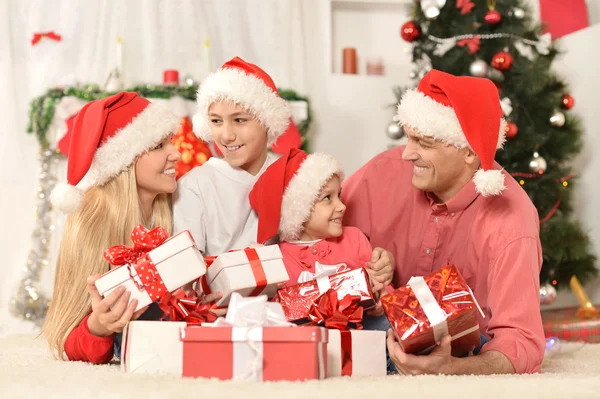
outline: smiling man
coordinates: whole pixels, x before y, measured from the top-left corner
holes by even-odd
[[[450,263],[455,264],[472,289],[485,314],[479,321],[481,334],[488,340],[476,356],[457,358],[450,356],[450,339],[443,339],[433,352],[425,356],[416,356],[403,353],[392,334],[388,338],[388,350],[397,370],[405,374],[468,374],[529,373],[539,371],[544,354],[545,342],[539,308],[539,276],[542,260],[537,210],[519,184],[494,161],[495,151],[503,145],[505,127],[497,89],[491,81],[481,78],[453,76],[433,69],[422,80],[416,90],[409,90],[402,98],[397,115],[408,136],[408,144],[384,152],[365,165],[344,183],[343,199],[347,206],[345,224],[358,227],[369,237],[372,244],[391,251],[396,261],[394,287],[405,285],[411,276],[424,276]]]

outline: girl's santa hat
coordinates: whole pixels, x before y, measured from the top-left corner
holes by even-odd
[[[54,206],[66,214],[79,210],[83,196],[83,189],[92,186],[101,186],[126,169],[135,161],[138,156],[151,149],[179,128],[180,119],[163,104],[154,104],[132,92],[122,92],[112,96],[90,102],[81,109],[75,119],[72,130],[67,133],[68,147],[67,184],[58,184],[51,194],[51,200]]]
[[[214,102],[229,101],[239,105],[255,116],[268,132],[268,146],[270,147],[288,128],[292,114],[287,102],[280,97],[274,82],[270,76],[258,66],[247,62],[238,57],[236,57],[222,65],[220,69],[206,77],[201,83],[197,93],[198,112],[193,116],[193,128],[198,137],[207,142],[211,142],[213,139],[209,123],[209,108]]]
[[[287,241],[299,239],[304,229],[304,224],[309,220],[313,206],[317,200],[321,190],[334,175],[338,175],[341,181],[344,177],[340,162],[328,154],[316,153],[308,155],[303,151],[296,149],[292,149],[272,164],[261,176],[255,184],[249,196],[251,206],[258,215],[258,226],[257,243],[264,243],[279,234],[281,241]]]
[[[417,89],[407,91],[403,96],[397,110],[397,118],[401,125],[416,129],[420,134],[460,148],[469,147],[478,155],[482,166],[475,174],[473,179],[477,191],[484,196],[499,195],[505,188],[503,170],[494,170],[494,160],[496,149],[501,148],[505,140],[506,123],[504,119],[496,86],[489,79],[463,76],[455,76],[436,70],[431,70],[420,82]]]

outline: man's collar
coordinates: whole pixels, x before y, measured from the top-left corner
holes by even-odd
[[[467,208],[479,195],[475,189],[475,185],[472,178],[466,185],[462,187],[460,191],[444,204],[442,204],[446,206],[449,213],[453,213],[460,212]],[[425,196],[429,202],[431,206],[434,206],[436,202],[436,198],[434,194],[430,192],[425,192]]]

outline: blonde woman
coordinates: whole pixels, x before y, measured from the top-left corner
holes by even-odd
[[[123,92],[107,98],[88,103],[78,114],[70,138],[67,179],[69,184],[60,186],[53,192],[52,200],[56,207],[69,214],[65,226],[58,257],[54,292],[43,330],[54,356],[63,360],[85,361],[95,363],[107,363],[112,359],[115,334],[120,332],[129,320],[138,318],[146,309],[133,313],[138,301],[129,302],[130,293],[117,290],[103,299],[93,284],[99,276],[109,270],[110,266],[103,258],[104,249],[117,244],[132,245],[130,235],[135,225],[144,224],[148,229],[162,225],[170,234],[172,230],[172,216],[170,208],[170,196],[177,188],[174,166],[181,156],[171,143],[172,134],[179,128],[179,118],[159,104],[153,104],[134,93]],[[84,192],[75,185],[88,187]]]

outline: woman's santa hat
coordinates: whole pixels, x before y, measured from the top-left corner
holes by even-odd
[[[420,134],[460,148],[469,147],[475,152],[480,160],[481,168],[475,174],[473,179],[477,191],[484,196],[499,195],[505,188],[503,170],[494,170],[494,160],[496,149],[501,148],[505,140],[506,123],[504,119],[496,86],[489,79],[463,76],[455,76],[436,70],[431,70],[420,82],[417,89],[407,91],[403,96],[397,110],[397,118],[401,125],[416,129]]]
[[[79,210],[83,196],[83,189],[92,186],[101,186],[128,168],[138,156],[151,149],[171,134],[177,131],[181,120],[163,104],[154,104],[132,92],[122,92],[115,95],[87,103],[79,112],[75,119],[72,130],[67,133],[68,147],[67,184],[58,184],[51,194],[51,200],[54,206],[66,214]]]
[[[286,101],[280,97],[274,82],[270,76],[258,66],[247,62],[238,57],[236,57],[222,65],[220,69],[206,77],[201,83],[197,93],[198,112],[193,116],[193,128],[198,137],[207,142],[211,142],[213,139],[209,123],[209,108],[214,102],[229,101],[239,105],[255,116],[258,120],[267,130],[269,148],[288,128],[292,113]]]
[[[341,165],[335,158],[327,154],[317,153],[308,155],[303,151],[296,149],[292,149],[272,164],[261,176],[255,184],[249,196],[251,207],[258,215],[258,227],[257,242],[264,243],[279,234],[281,241],[287,241],[299,239],[304,229],[304,224],[309,220],[312,209],[322,189],[333,176],[337,175],[342,181],[344,177]]]

